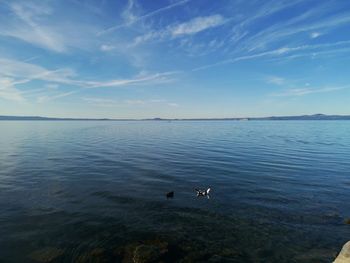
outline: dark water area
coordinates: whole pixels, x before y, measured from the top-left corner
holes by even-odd
[[[0,262],[229,262],[331,262],[345,242],[350,240],[350,225],[343,223],[350,215],[350,121],[136,121],[132,122],[54,121],[1,121],[0,126]],[[210,198],[197,198],[194,188],[203,188],[212,187]],[[175,191],[174,199],[166,199],[165,193]]]

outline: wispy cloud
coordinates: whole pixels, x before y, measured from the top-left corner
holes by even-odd
[[[86,23],[82,16],[70,17],[64,11],[60,3],[54,4],[54,1],[39,1],[27,0],[25,1],[3,1],[0,10],[2,13],[0,17],[0,36],[9,38],[13,38],[24,42],[32,46],[37,47],[57,53],[69,53],[72,48],[77,49],[89,50],[97,45],[99,41],[91,36],[95,34],[98,30],[98,25],[95,23]]]
[[[285,84],[286,80],[284,78],[276,76],[270,76],[266,78],[267,82],[268,83],[277,85],[281,85]]]
[[[112,99],[99,98],[89,97],[83,97],[82,100],[91,105],[97,107],[109,108],[113,107],[117,107],[121,106],[121,103],[119,101]]]
[[[331,10],[330,2],[327,3],[299,15],[290,19],[271,26],[244,39],[240,45],[239,52],[245,51],[264,50],[290,40],[290,38],[301,34],[305,34],[309,35],[311,39],[316,38],[322,35],[321,31],[331,30],[350,22],[350,18],[349,13],[346,13],[328,16],[324,15]],[[313,21],[314,18],[323,15],[324,18]],[[299,38],[294,38],[294,39],[303,40]]]
[[[112,32],[118,29],[129,26],[144,19],[152,17],[166,11],[181,5],[183,5],[189,2],[191,0],[185,0],[179,1],[161,8],[155,10],[146,14],[136,17],[138,16],[132,15],[130,11],[134,4],[134,2],[129,0],[126,8],[123,14],[124,14],[124,19],[126,16],[126,22],[123,23],[118,25],[107,28],[97,33],[97,35],[101,35]]]
[[[218,14],[215,14],[217,15],[213,15],[204,17],[197,17],[187,22],[179,24],[169,28],[170,32],[170,34],[174,37],[180,36],[183,35],[190,35],[195,34],[208,29],[211,28],[216,27],[223,24],[225,21],[224,17]]]
[[[332,87],[312,88],[296,88],[288,89],[282,92],[272,94],[272,96],[301,96],[318,93],[324,93],[337,91],[347,89],[350,87],[346,86],[341,86],[339,87]]]
[[[310,34],[310,38],[314,39],[317,38],[323,34],[319,32],[313,32]]]
[[[222,15],[218,14],[213,15],[198,17],[192,19],[186,22],[174,24],[168,26],[164,29],[151,31],[143,35],[139,36],[134,39],[134,45],[136,45],[147,41],[154,40],[161,41],[167,39],[172,39],[183,36],[189,35],[193,35],[212,28],[222,25],[230,19],[225,19]]]
[[[82,90],[72,90],[74,91],[65,92],[49,96],[50,95],[39,96],[37,100],[40,103],[52,101],[57,99],[69,96],[73,94],[75,94],[81,91]]]
[[[0,27],[0,35],[8,36],[20,39],[31,44],[58,52],[62,52],[66,51],[66,46],[64,42],[63,37],[58,34],[53,29],[48,27],[49,26],[42,25],[38,22],[41,18],[49,16],[52,12],[52,10],[49,6],[42,2],[38,3],[39,2],[33,3],[29,1],[19,3],[15,2],[10,3],[9,7],[17,19],[10,20],[8,24]]]
[[[85,80],[77,78],[77,75],[75,71],[69,68],[64,68],[53,70],[49,70],[40,66],[34,64],[23,62],[16,60],[6,59],[0,58],[0,64],[2,67],[2,74],[10,77],[17,78],[21,81],[28,82],[32,80],[41,80],[51,82],[83,87],[87,88],[106,87],[114,87],[126,85],[139,84],[148,82],[153,81],[163,81],[167,80],[167,77],[178,73],[180,72],[166,72],[150,74],[142,74],[130,79],[118,79],[98,81]]]
[[[230,38],[230,42],[239,42],[240,46],[239,50],[244,49],[243,45],[247,45],[251,43],[258,43],[250,40],[251,39],[257,36],[263,32],[270,30],[270,28],[266,29],[261,32],[252,31],[255,32],[252,36],[250,30],[251,32],[250,26],[255,23],[257,24],[261,21],[268,18],[273,15],[280,12],[304,2],[304,0],[297,0],[293,1],[264,1],[262,5],[258,6],[253,1],[253,6],[247,8],[254,10],[254,11],[248,13],[248,15],[242,17],[240,21],[238,21],[232,29],[232,34]],[[281,25],[278,24],[271,27],[275,27],[280,28]],[[247,41],[249,43],[243,43]]]
[[[171,107],[180,107],[177,102],[172,101],[171,96],[178,98],[186,87],[193,93],[216,85],[219,93],[215,94],[219,100],[228,90],[226,83],[235,77],[223,73],[236,69],[244,75],[257,74],[251,81],[258,85],[248,85],[252,90],[260,88],[259,81],[264,83],[265,90],[277,91],[273,96],[304,96],[312,94],[342,91],[342,86],[312,86],[316,83],[346,83],[346,60],[350,52],[350,44],[347,27],[350,23],[349,4],[341,1],[289,0],[244,1],[240,0],[210,1],[199,2],[188,0],[144,1],[134,0],[112,1],[86,1],[72,0],[68,7],[60,1],[15,0],[11,1],[0,1],[0,37],[3,41],[0,50],[0,98],[17,102],[43,103],[39,107],[49,106],[51,102],[61,99],[71,103],[79,102],[88,108],[92,106],[134,108],[145,114],[157,107],[171,111]],[[174,87],[170,90],[146,89],[155,86],[164,86]],[[291,76],[291,67],[298,68],[298,80]],[[247,83],[244,77],[233,80],[243,87]],[[212,81],[217,76],[221,76],[214,85]],[[207,74],[197,71],[209,69]],[[158,99],[161,95],[169,99]],[[198,105],[206,100],[198,100]],[[317,62],[324,67],[319,69]],[[311,82],[309,86],[305,85],[306,81]],[[204,91],[203,98],[209,94]],[[321,75],[328,70],[329,74]]]
[[[156,99],[144,100],[138,99],[134,100],[131,99],[127,100],[126,100],[123,102],[129,105],[141,106],[164,105],[170,107],[179,107],[179,104],[178,104],[174,102],[170,102],[166,100],[162,99]]]
[[[15,88],[13,79],[8,78],[0,77],[0,98],[7,100],[18,102],[20,102],[24,101],[24,99],[20,91]]]
[[[179,107],[179,104],[178,104],[174,102],[168,102],[167,100],[161,99],[150,99],[146,100],[142,99],[128,99],[119,101],[114,99],[110,99],[95,97],[96,98],[89,97],[85,97],[81,99],[86,102],[95,106],[102,107],[111,107],[140,106],[144,107],[161,105],[171,107]]]
[[[115,49],[117,48],[113,45],[104,44],[100,46],[100,50],[103,51],[107,51],[105,52],[110,51]]]
[[[34,80],[38,80],[47,82],[47,85],[51,85],[47,87],[49,91],[58,87],[52,85],[63,84],[61,85],[71,86],[79,88],[72,91],[51,95],[53,96],[46,95],[39,98],[40,103],[41,102],[52,100],[68,96],[86,89],[110,87],[124,87],[132,85],[144,85],[165,83],[169,82],[171,76],[180,72],[166,72],[149,74],[143,72],[131,78],[106,80],[87,80],[79,78],[74,70],[67,68],[63,68],[54,70],[50,70],[34,64],[8,59],[0,58],[0,63],[2,70],[0,77],[2,76],[2,97],[19,101],[23,99],[20,92],[16,89],[16,85],[27,83]]]
[[[168,80],[168,76],[175,74],[175,72],[162,72],[164,73],[159,73],[143,75],[128,79],[118,79],[107,81],[91,81],[85,82],[85,86],[88,88],[109,87],[127,86],[130,85],[145,84],[154,83],[152,84],[167,82]]]
[[[168,106],[173,107],[179,107],[179,104],[175,103],[167,103]]]
[[[302,56],[314,56],[316,51],[328,48],[333,48],[332,52],[343,51],[344,47],[348,46],[350,43],[350,39],[345,41],[341,41],[332,43],[328,43],[312,45],[304,45],[292,47],[283,47],[265,52],[257,53],[250,55],[234,57],[209,64],[200,66],[192,69],[192,71],[198,71],[227,64],[234,63],[240,61],[249,60],[258,58],[271,57],[278,57],[290,54],[291,53],[299,51],[303,51]],[[327,49],[326,52],[330,52]],[[322,52],[317,52],[320,54]]]
[[[87,102],[92,103],[114,103],[117,101],[110,99],[100,98],[84,97],[82,99]]]
[[[40,80],[53,82],[58,83],[69,84],[76,85],[81,83],[72,78],[77,74],[73,70],[68,68],[64,68],[53,70],[49,70],[38,65],[26,62],[10,59],[0,58],[0,64],[2,68],[1,74],[10,77],[14,78],[23,82],[24,81],[28,82],[32,80]]]

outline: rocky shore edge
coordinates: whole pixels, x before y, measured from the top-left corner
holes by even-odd
[[[348,241],[343,247],[339,254],[333,263],[350,263],[350,241]]]

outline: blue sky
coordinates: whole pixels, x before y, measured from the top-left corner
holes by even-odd
[[[311,114],[317,113],[334,114],[350,114],[350,1],[342,0],[216,0],[99,0],[44,0],[30,1],[0,0],[0,115],[33,115],[67,117],[147,118],[152,117],[176,118],[211,117],[232,117]]]

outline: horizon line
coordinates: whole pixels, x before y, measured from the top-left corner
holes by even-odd
[[[328,114],[317,113],[313,114],[291,115],[274,115],[254,117],[203,117],[181,118],[180,117],[174,118],[153,117],[141,118],[107,118],[103,117],[99,118],[79,117],[51,117],[45,116],[23,115],[0,115],[0,120],[21,120],[21,118],[31,120],[90,120],[95,121],[99,120],[112,121],[131,121],[154,120],[257,120],[262,119],[285,118],[305,118],[316,117],[325,118],[329,117],[338,118],[342,118],[350,119],[350,114]]]

